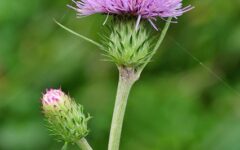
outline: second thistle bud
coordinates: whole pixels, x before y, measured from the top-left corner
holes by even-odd
[[[128,17],[115,17],[113,20],[112,26],[110,28],[110,32],[111,32],[109,36],[106,40],[106,48],[107,56],[114,62],[118,65],[123,66],[129,67],[136,68],[140,66],[146,62],[150,56],[151,50],[151,43],[150,36],[143,24],[145,23],[142,23],[136,24],[136,20],[134,18]]]
[[[42,100],[42,104],[43,112],[47,120],[49,125],[48,126],[54,135],[58,136],[58,140],[64,141],[67,142],[75,142],[80,139],[86,136],[88,133],[87,123],[90,118],[90,116],[85,116],[83,112],[83,108],[82,106],[78,104],[67,95],[60,90],[50,89],[43,95]]]

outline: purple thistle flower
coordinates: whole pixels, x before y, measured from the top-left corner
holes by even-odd
[[[76,7],[69,6],[77,11],[79,16],[86,16],[94,14],[99,13],[114,15],[124,15],[137,16],[138,18],[137,24],[140,22],[141,18],[147,19],[154,27],[152,20],[156,20],[157,17],[164,18],[168,17],[172,17],[176,18],[186,12],[194,8],[190,5],[186,7],[182,7],[182,0],[83,0],[81,1],[73,1],[76,5]]]

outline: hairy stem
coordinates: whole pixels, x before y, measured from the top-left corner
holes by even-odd
[[[132,68],[119,67],[119,79],[117,93],[116,98],[113,115],[112,120],[111,128],[110,133],[109,141],[108,146],[108,150],[117,150],[119,149],[121,134],[123,121],[127,103],[128,97],[129,94],[132,86],[138,79],[139,78],[138,74],[136,74],[134,69]]]
[[[79,147],[81,150],[93,150],[91,146],[89,144],[85,138],[83,138],[76,142],[76,143]]]

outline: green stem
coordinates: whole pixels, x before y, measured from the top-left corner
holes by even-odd
[[[127,103],[128,97],[129,94],[132,86],[138,79],[139,77],[135,72],[133,68],[131,68],[119,67],[119,79],[117,93],[116,98],[113,115],[112,120],[111,128],[110,133],[109,141],[108,146],[108,150],[117,150],[119,149],[121,134],[123,121]]]
[[[79,147],[80,149],[85,150],[92,150],[92,148],[89,144],[85,138],[83,138],[76,142],[76,143]]]
[[[119,80],[117,94],[114,109],[110,133],[109,141],[108,146],[108,150],[119,150],[122,127],[124,116],[127,104],[128,96],[133,85],[139,78],[141,73],[153,56],[157,51],[161,44],[166,34],[171,22],[172,17],[169,17],[167,21],[155,46],[151,55],[144,65],[139,68],[135,72],[134,68],[131,68],[119,67]]]
[[[68,143],[66,141],[61,149],[62,150],[67,150]]]

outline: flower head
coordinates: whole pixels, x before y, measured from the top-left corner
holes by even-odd
[[[117,15],[123,15],[136,16],[140,19],[143,18],[148,19],[152,24],[152,20],[154,20],[158,17],[162,18],[169,17],[175,17],[175,18],[192,9],[193,8],[192,6],[182,7],[182,0],[83,0],[81,1],[73,1],[76,5],[76,7],[71,7],[74,8],[78,13],[78,15],[83,16],[87,16],[93,14],[99,13]]]
[[[152,26],[157,30],[158,30],[157,26],[152,22],[157,20],[157,18],[168,18],[166,25],[167,24],[171,23],[172,18],[176,18],[186,12],[194,8],[190,5],[183,7],[182,4],[182,0],[79,0],[75,1],[73,0],[76,6],[67,6],[77,11],[78,16],[87,16],[98,13],[112,15],[112,23],[109,27],[110,31],[110,35],[104,36],[103,48],[106,53],[108,60],[115,62],[119,66],[123,66],[136,68],[140,68],[148,63],[154,54],[157,48],[153,46],[155,41],[153,37],[150,33],[145,26],[145,21],[140,20],[145,20],[149,21]],[[157,43],[161,43],[162,39],[161,37],[158,41]],[[108,17],[107,17],[104,23],[105,23]]]
[[[105,39],[104,45],[105,47],[104,51],[107,57],[106,61],[107,60],[113,61],[115,63],[119,66],[121,66],[137,68],[144,64],[149,58],[151,56],[153,39],[150,35],[148,31],[142,26],[145,24],[140,23],[139,25],[139,29],[135,31],[135,23],[134,19],[128,18],[119,18],[115,20],[114,20],[112,24],[113,25],[109,27],[111,32],[107,37],[109,37]]]
[[[58,139],[67,142],[75,142],[75,141],[80,139],[88,134],[87,123],[90,118],[90,116],[86,117],[83,112],[83,107],[74,101],[67,95],[59,89],[50,89],[43,95],[42,100],[42,106],[43,112],[47,120],[49,129],[51,130],[54,135],[58,136]]]

